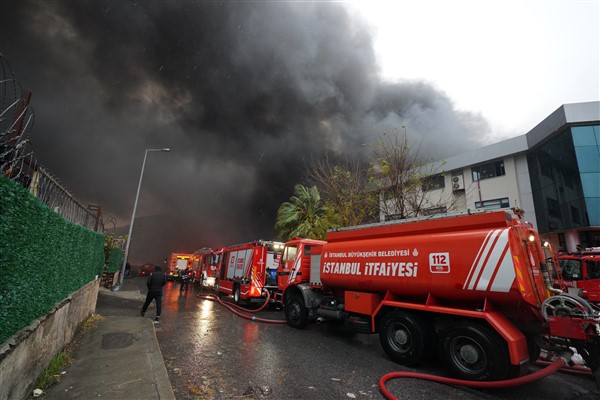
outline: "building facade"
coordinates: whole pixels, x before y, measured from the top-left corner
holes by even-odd
[[[554,248],[574,252],[579,243],[583,248],[600,246],[600,102],[564,104],[526,134],[449,158],[442,163],[444,172],[432,189],[426,192],[427,203],[431,212],[515,207],[523,210],[525,220],[529,221]],[[420,214],[429,213],[426,208]],[[433,166],[432,170],[440,170]]]

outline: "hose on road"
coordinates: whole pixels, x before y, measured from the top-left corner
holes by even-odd
[[[285,324],[288,322],[285,320],[259,318],[253,315],[248,315],[242,312],[237,309],[252,313],[260,311],[265,308],[268,304],[269,300],[269,296],[267,293],[267,298],[264,304],[258,309],[254,310],[250,310],[234,304],[227,303],[221,300],[218,296],[212,295],[206,295],[198,294],[197,296],[198,298],[212,301],[216,301],[223,306],[227,308],[232,312],[238,316],[249,320],[267,323],[281,324]]]
[[[506,388],[524,385],[543,378],[561,369],[566,372],[582,374],[590,374],[590,370],[582,367],[569,367],[567,364],[572,354],[566,353],[553,362],[543,362],[538,364],[546,365],[546,367],[531,374],[512,379],[499,381],[472,381],[450,378],[427,374],[411,372],[393,372],[383,375],[379,380],[379,389],[386,399],[391,400],[398,400],[385,386],[386,382],[392,379],[403,378],[410,378],[421,379],[445,384],[478,388]],[[262,310],[269,304],[269,295],[267,291],[267,298],[264,304],[259,308],[254,310],[250,310],[237,305],[224,302],[217,296],[213,295],[207,295],[197,294],[198,298],[217,302],[238,316],[249,320],[268,323],[287,324],[287,320],[277,320],[261,318],[241,312],[238,309],[245,312],[254,313]]]
[[[444,377],[428,374],[409,372],[393,372],[383,375],[379,381],[379,386],[380,390],[387,400],[398,400],[386,387],[385,384],[388,380],[398,378],[414,378],[452,385],[479,388],[505,388],[519,386],[538,380],[551,374],[557,371],[567,364],[570,354],[567,359],[562,356],[550,364],[545,368],[528,375],[512,379],[499,381],[488,381],[484,382],[478,381],[470,381]]]

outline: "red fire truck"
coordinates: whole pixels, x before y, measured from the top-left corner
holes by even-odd
[[[414,365],[437,354],[453,375],[466,380],[500,380],[518,375],[522,364],[536,359],[541,349],[563,349],[576,348],[600,380],[600,311],[585,299],[553,288],[547,255],[536,230],[507,211],[502,210],[389,222],[365,226],[341,229],[327,233],[327,242],[299,239],[291,240],[286,245],[278,271],[278,288],[274,295],[283,305],[288,324],[298,329],[315,320],[344,322],[363,332],[378,333],[381,345],[391,359],[405,365]]]
[[[561,278],[555,272],[554,277],[554,286],[559,288],[563,284],[568,292],[582,297],[596,304],[600,304],[600,248],[589,248],[580,253],[570,254],[559,254],[557,257],[560,268]]]
[[[253,242],[231,246],[223,249],[221,265],[216,290],[217,294],[232,295],[235,303],[246,302],[252,299],[260,298],[266,295],[263,289],[272,290],[276,288],[275,276],[284,244],[279,242],[258,240]]]
[[[189,266],[191,266],[191,260],[192,254],[182,253],[171,253],[171,254],[167,262],[167,269],[166,274],[168,280],[177,280],[180,276],[182,271],[186,269]]]
[[[199,287],[214,287],[218,271],[218,266],[220,265],[223,249],[202,248],[195,252],[192,257],[192,268],[194,272],[194,283],[198,283]]]

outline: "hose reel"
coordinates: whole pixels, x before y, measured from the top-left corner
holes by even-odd
[[[598,318],[598,314],[590,303],[583,298],[575,295],[565,293],[561,293],[550,297],[543,301],[541,310],[545,320],[548,321],[550,317],[576,317],[590,319]]]

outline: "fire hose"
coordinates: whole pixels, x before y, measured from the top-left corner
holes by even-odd
[[[572,354],[567,352],[546,367],[531,374],[512,379],[499,381],[488,381],[484,382],[478,381],[472,381],[443,377],[428,374],[409,372],[393,372],[383,375],[379,381],[379,386],[380,390],[387,400],[397,400],[385,386],[385,384],[388,380],[396,378],[413,378],[427,380],[445,384],[478,388],[506,388],[524,385],[545,377],[557,371],[567,364]]]
[[[403,378],[410,378],[426,380],[445,384],[478,388],[506,388],[524,385],[543,378],[561,369],[569,372],[583,374],[590,374],[589,369],[570,367],[567,365],[572,355],[570,352],[566,352],[553,362],[537,362],[541,365],[546,365],[546,367],[531,374],[512,379],[499,381],[475,381],[463,380],[422,373],[408,372],[393,372],[385,374],[379,379],[379,389],[386,399],[391,400],[398,400],[385,386],[386,382],[392,379]],[[267,291],[267,297],[264,304],[257,309],[251,310],[237,305],[224,302],[217,296],[213,295],[205,295],[197,294],[198,298],[217,302],[238,316],[249,320],[268,323],[286,324],[287,320],[278,320],[259,318],[245,314],[235,309],[244,310],[242,311],[253,313],[261,311],[268,305],[270,296]]]
[[[253,310],[248,309],[234,304],[230,304],[223,301],[217,296],[213,295],[206,295],[198,294],[197,296],[198,298],[212,301],[216,301],[223,306],[227,308],[236,315],[245,319],[261,322],[270,323],[282,324],[286,324],[288,322],[285,320],[278,320],[272,319],[258,318],[252,314],[252,316],[236,310],[236,308],[243,311],[251,313],[255,313],[264,309],[269,303],[270,295],[267,290],[267,297],[264,304],[260,308]]]

